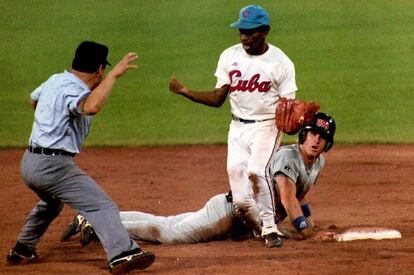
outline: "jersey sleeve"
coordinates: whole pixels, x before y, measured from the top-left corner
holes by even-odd
[[[74,115],[82,115],[83,113],[80,107],[80,103],[88,97],[91,92],[89,89],[85,89],[79,86],[74,86],[70,86],[65,88],[65,98],[66,106],[68,106],[70,112]]]
[[[273,164],[272,170],[271,172],[273,177],[274,177],[279,174],[283,174],[288,177],[294,182],[296,182],[299,176],[299,172],[297,163],[296,163],[294,154],[292,151],[288,150],[280,150],[276,155]]]
[[[217,66],[215,74],[214,74],[217,79],[216,85],[215,88],[220,88],[224,86],[225,85],[231,85],[229,75],[227,69],[227,60],[228,58],[227,51],[224,51],[220,56]]]
[[[325,163],[325,159],[323,155],[320,155],[319,159],[320,163],[320,168],[322,171],[323,166],[324,168]]]
[[[297,87],[295,77],[295,68],[293,63],[287,56],[282,64],[282,72],[279,79],[278,84],[279,95],[284,97],[291,98],[295,98],[295,93],[297,89]]]
[[[42,88],[42,85],[40,86],[33,91],[30,96],[33,101],[39,101],[40,96]]]
[[[318,162],[319,170],[319,172],[313,184],[314,184],[315,186],[318,181],[320,175],[320,171],[321,172],[323,168],[325,163],[325,159],[323,155],[320,155]]]

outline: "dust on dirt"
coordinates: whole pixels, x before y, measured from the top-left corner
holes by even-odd
[[[327,162],[318,183],[310,196],[310,200],[315,221],[322,228],[341,228],[360,225],[371,225],[389,227],[399,230],[402,234],[402,239],[353,241],[344,243],[287,240],[282,248],[270,249],[265,247],[262,241],[255,239],[239,241],[226,240],[190,245],[161,245],[139,242],[143,249],[154,252],[157,257],[155,263],[142,273],[171,274],[338,274],[410,274],[414,268],[414,232],[413,228],[414,198],[414,145],[358,145],[354,146],[335,146],[326,156]],[[79,166],[95,179],[119,206],[120,210],[136,210],[165,215],[197,210],[213,195],[229,190],[226,172],[226,146],[181,146],[177,147],[132,148],[87,148],[75,158]],[[81,247],[78,236],[65,243],[58,242],[61,234],[74,215],[74,211],[66,206],[62,213],[51,225],[36,249],[40,256],[36,263],[18,266],[6,266],[5,257],[9,248],[13,245],[28,213],[37,201],[36,197],[23,183],[19,174],[19,163],[24,149],[0,150],[0,177],[2,181],[0,249],[2,256],[0,274],[107,274],[107,265],[104,251],[99,244],[93,243],[86,247]]]

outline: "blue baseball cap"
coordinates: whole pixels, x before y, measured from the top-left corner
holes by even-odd
[[[255,4],[254,5],[250,5],[245,7],[240,10],[239,15],[239,20],[231,24],[230,25],[231,28],[244,29],[252,29],[265,25],[269,26],[270,25],[270,21],[268,13],[261,7]]]

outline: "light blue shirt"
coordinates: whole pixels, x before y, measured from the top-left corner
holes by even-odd
[[[30,146],[54,149],[59,149],[74,153],[79,153],[81,145],[89,132],[92,116],[84,115],[78,107],[79,103],[89,95],[91,91],[85,83],[69,71],[63,71],[65,72],[53,75],[45,82],[32,92],[31,96],[32,100],[37,101],[32,132],[29,141]]]

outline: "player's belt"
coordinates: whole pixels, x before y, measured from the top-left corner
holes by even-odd
[[[240,118],[232,114],[232,119],[235,121],[245,123],[247,124],[252,123],[262,122],[264,121],[273,120],[274,118],[265,119],[261,120],[249,120]]]
[[[36,147],[28,146],[28,151],[37,154],[42,154],[55,156],[56,155],[63,155],[72,157],[76,155],[75,153],[68,152],[63,150],[55,149],[44,148],[40,147]]]

